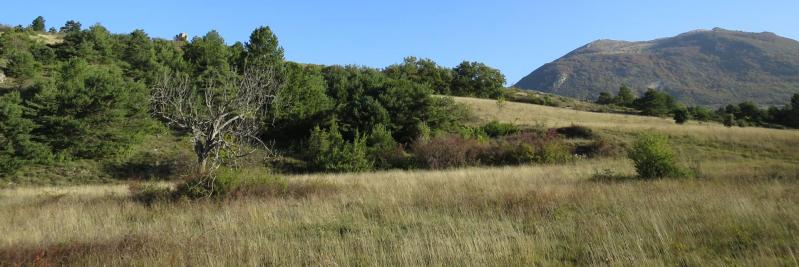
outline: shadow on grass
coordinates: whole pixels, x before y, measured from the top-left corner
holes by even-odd
[[[5,266],[57,266],[72,265],[77,263],[83,258],[90,255],[100,255],[104,254],[123,255],[131,255],[155,246],[153,240],[141,236],[127,235],[116,239],[103,241],[81,242],[71,242],[38,246],[15,246],[0,248],[0,265]]]
[[[156,203],[164,203],[189,200],[202,200],[225,201],[245,199],[261,199],[290,198],[295,199],[330,196],[344,190],[341,185],[320,179],[296,181],[291,181],[279,176],[262,176],[226,177],[222,176],[214,178],[198,176],[186,180],[172,187],[168,185],[155,183],[134,183],[129,186],[132,200],[150,206]]]
[[[619,183],[640,181],[642,180],[638,176],[632,175],[625,175],[617,173],[610,169],[602,169],[604,170],[596,171],[589,179],[589,181],[603,183]]]
[[[191,159],[184,155],[164,155],[148,152],[143,152],[135,155],[129,159],[123,162],[108,163],[103,166],[104,171],[117,179],[128,180],[172,180],[177,178],[181,173],[185,173],[191,166]]]

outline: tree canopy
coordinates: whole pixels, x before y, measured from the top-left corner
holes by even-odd
[[[358,66],[325,66],[287,62],[276,34],[267,26],[254,29],[248,41],[228,44],[218,32],[210,31],[187,42],[152,38],[141,28],[125,34],[114,34],[98,23],[84,30],[80,22],[69,20],[60,29],[63,42],[47,44],[37,41],[36,34],[48,34],[20,29],[6,32],[0,36],[1,59],[7,62],[5,72],[16,82],[11,92],[0,95],[4,106],[0,118],[0,163],[4,175],[21,166],[55,161],[124,159],[135,145],[160,124],[171,127],[180,134],[214,131],[222,128],[204,127],[219,110],[252,82],[252,69],[269,70],[275,94],[244,94],[270,98],[269,104],[257,105],[257,113],[248,109],[230,109],[215,118],[240,115],[248,125],[247,136],[256,137],[266,143],[274,143],[285,152],[294,155],[306,155],[308,142],[317,128],[342,139],[333,143],[341,147],[380,146],[382,150],[392,150],[386,144],[399,147],[433,131],[451,131],[462,125],[466,110],[447,97],[439,97],[432,94],[448,94],[496,97],[505,80],[500,72],[481,63],[466,62],[455,68],[445,68],[428,59],[406,58],[403,63],[381,69]],[[190,105],[170,110],[155,108],[153,100],[164,102],[164,95],[175,96]],[[233,130],[210,142],[230,142],[239,131]],[[364,142],[374,129],[379,129],[380,142]],[[221,147],[211,145],[198,150],[212,156]],[[44,18],[37,18],[33,23],[37,31],[44,27]],[[179,114],[191,115],[181,122],[173,121]],[[200,146],[205,146],[209,140],[194,136]],[[163,92],[182,92],[186,94],[167,94]],[[196,127],[181,127],[193,123]]]
[[[40,16],[38,16],[32,21],[31,28],[34,31],[40,32],[44,32],[46,27],[44,17]]]
[[[465,61],[453,69],[454,72],[451,90],[454,95],[465,96],[471,96],[485,98],[496,98],[500,96],[504,85],[506,81],[504,75],[498,70],[490,67],[482,63]]]

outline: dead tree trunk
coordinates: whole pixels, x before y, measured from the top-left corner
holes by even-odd
[[[227,160],[234,160],[255,151],[254,147],[262,147],[268,149],[258,136],[261,131],[262,123],[274,101],[278,98],[278,85],[274,70],[270,68],[261,68],[257,69],[245,69],[241,74],[218,81],[212,81],[200,86],[187,75],[176,73],[166,73],[152,90],[153,113],[174,128],[191,132],[193,136],[194,151],[197,158],[197,171],[203,174],[212,172]]]

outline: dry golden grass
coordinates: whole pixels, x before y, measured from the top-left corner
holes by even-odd
[[[624,159],[581,160],[572,164],[463,169],[440,171],[393,171],[353,174],[318,174],[287,177],[290,184],[325,181],[338,189],[311,191],[295,196],[237,199],[228,201],[166,202],[148,206],[130,200],[124,185],[0,189],[0,265],[135,265],[236,266],[291,265],[513,266],[546,265],[726,266],[799,265],[799,168],[796,163],[797,146],[764,152],[759,150],[796,143],[795,132],[758,129],[730,129],[714,126],[695,126],[730,131],[728,139],[703,128],[681,128],[650,118],[619,119],[618,127],[611,126],[616,115],[601,114],[561,115],[539,106],[524,107],[509,103],[496,118],[512,121],[514,116],[539,114],[551,125],[585,124],[603,130],[603,134],[622,139],[640,129],[655,128],[674,135],[680,150],[699,178],[650,181],[598,181],[591,177],[608,168],[620,177],[634,174],[630,163]],[[757,143],[744,146],[745,142],[769,139],[759,134],[773,134],[773,145]],[[458,99],[479,108],[490,108],[491,102]],[[527,118],[519,123],[535,123],[537,119]],[[580,116],[598,116],[590,119],[577,120]]]
[[[44,44],[51,45],[62,43],[64,39],[65,34],[59,33],[39,33],[41,34],[33,35],[33,38],[44,43]]]
[[[703,123],[691,121],[684,125],[677,125],[672,119],[643,116],[591,112],[512,102],[505,103],[501,108],[493,100],[468,98],[459,98],[455,100],[465,104],[473,109],[474,113],[481,122],[496,120],[516,123],[521,125],[551,127],[561,127],[575,124],[589,127],[596,130],[610,138],[623,142],[629,142],[635,134],[642,132],[656,132],[668,135],[676,149],[684,155],[684,160],[698,161],[709,160],[747,161],[753,159],[786,161],[799,165],[799,130],[785,130],[750,127],[745,128],[737,127],[728,128],[716,123]]]
[[[455,97],[456,101],[466,104],[471,107],[478,118],[484,121],[491,120],[497,120],[526,125],[541,125],[549,127],[561,127],[576,124],[586,126],[591,128],[622,132],[630,132],[655,131],[676,136],[689,136],[721,141],[732,140],[739,140],[743,142],[758,141],[778,142],[789,141],[799,145],[799,130],[783,130],[752,127],[745,128],[737,127],[728,128],[716,123],[702,123],[691,121],[684,125],[676,125],[673,119],[644,116],[606,113],[598,113],[553,107],[512,102],[505,102],[500,109],[495,100]]]
[[[0,261],[78,265],[188,265],[192,266],[289,265],[547,265],[598,264],[621,265],[781,265],[794,265],[799,247],[799,188],[796,177],[788,166],[768,166],[770,170],[752,168],[745,172],[723,177],[712,176],[701,180],[680,180],[613,182],[594,182],[589,177],[599,169],[612,168],[629,175],[632,171],[625,160],[592,160],[564,166],[532,166],[408,172],[396,171],[376,173],[297,176],[290,180],[324,179],[340,188],[336,194],[311,194],[301,198],[245,199],[222,202],[187,202],[158,204],[148,207],[119,196],[119,186],[93,186],[56,190],[36,196],[28,189],[5,190],[0,193],[0,231],[5,234],[0,241]],[[726,167],[721,164],[707,170],[713,173]],[[27,201],[6,201],[23,196]]]

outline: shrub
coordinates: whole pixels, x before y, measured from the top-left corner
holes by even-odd
[[[411,145],[417,162],[420,166],[432,169],[442,169],[475,165],[479,163],[479,156],[486,147],[476,140],[462,137],[457,135],[440,135],[427,140],[419,139]]]
[[[727,127],[732,127],[735,123],[735,116],[732,114],[727,114],[723,115],[723,125]]]
[[[366,138],[356,133],[353,142],[346,142],[338,130],[337,124],[333,123],[329,130],[322,130],[318,127],[315,128],[309,139],[309,151],[312,165],[314,169],[333,172],[350,172],[363,171],[371,169],[372,165],[368,158],[367,153]]]
[[[410,167],[409,160],[410,156],[404,151],[403,147],[392,138],[391,132],[387,130],[385,126],[379,123],[372,131],[366,140],[369,160],[372,162],[374,167],[379,169],[406,168]]]
[[[589,144],[583,145],[576,147],[575,154],[582,155],[590,157],[611,156],[615,156],[619,155],[623,153],[623,147],[617,145],[612,143],[606,139],[602,138],[598,138]]]
[[[568,161],[572,159],[572,152],[570,147],[554,132],[524,132],[511,135],[492,141],[488,147],[482,150],[480,157],[482,163],[493,165],[509,165],[536,163],[558,163]]]
[[[562,135],[567,138],[578,138],[591,139],[595,137],[595,135],[591,129],[587,127],[583,126],[576,125],[572,125],[567,127],[557,128],[556,131],[557,133]]]
[[[492,165],[514,165],[531,163],[536,161],[536,146],[529,144],[498,141],[493,143],[490,148],[485,150],[485,152],[480,155],[481,162]]]
[[[187,199],[216,198],[224,196],[229,190],[229,185],[223,180],[227,177],[220,177],[210,174],[196,174],[198,175],[188,177],[182,182],[177,185],[173,194],[174,199]]]
[[[7,67],[9,76],[12,77],[22,79],[30,79],[36,76],[41,68],[40,64],[36,61],[34,57],[30,52],[26,51],[13,50],[8,53],[8,67]]]
[[[134,183],[129,186],[129,190],[133,199],[138,202],[145,203],[143,204],[150,205],[159,201],[169,200],[172,196],[172,191],[168,186],[162,185],[155,183]]]
[[[281,177],[272,175],[267,171],[258,169],[252,170],[221,169],[212,174],[197,175],[189,178],[177,185],[171,196],[175,199],[190,199],[213,198],[220,199],[232,196],[240,196],[245,195],[240,191],[252,190],[252,187],[260,188],[257,191],[264,194],[268,191],[277,194],[286,190],[287,186],[286,180]]]
[[[688,108],[689,116],[699,121],[701,121],[705,122],[714,119],[714,116],[712,112],[708,109],[704,107],[698,106],[694,107],[690,107]]]
[[[336,184],[320,180],[299,181],[290,183],[285,178],[273,175],[264,169],[248,169],[244,170],[232,169],[221,169],[212,175],[198,175],[188,179],[176,186],[174,190],[164,184],[150,183],[135,183],[130,185],[131,196],[135,201],[150,205],[159,201],[189,200],[206,199],[225,200],[252,197],[304,197],[335,192],[339,191],[340,187]]]
[[[511,123],[503,123],[495,120],[488,123],[481,127],[482,131],[486,133],[490,137],[494,138],[518,133],[522,130],[519,127]]]
[[[679,176],[681,173],[675,162],[675,156],[671,149],[665,136],[654,134],[641,134],[638,137],[628,155],[628,156],[634,163],[635,168],[640,178],[647,179],[670,177]]]
[[[536,162],[545,163],[561,163],[566,162],[572,159],[572,155],[568,147],[565,143],[556,140],[556,141],[547,142],[542,145],[540,149],[536,151]]]
[[[689,120],[690,118],[690,114],[688,110],[684,108],[678,108],[674,110],[674,114],[673,118],[677,124],[683,124]]]

